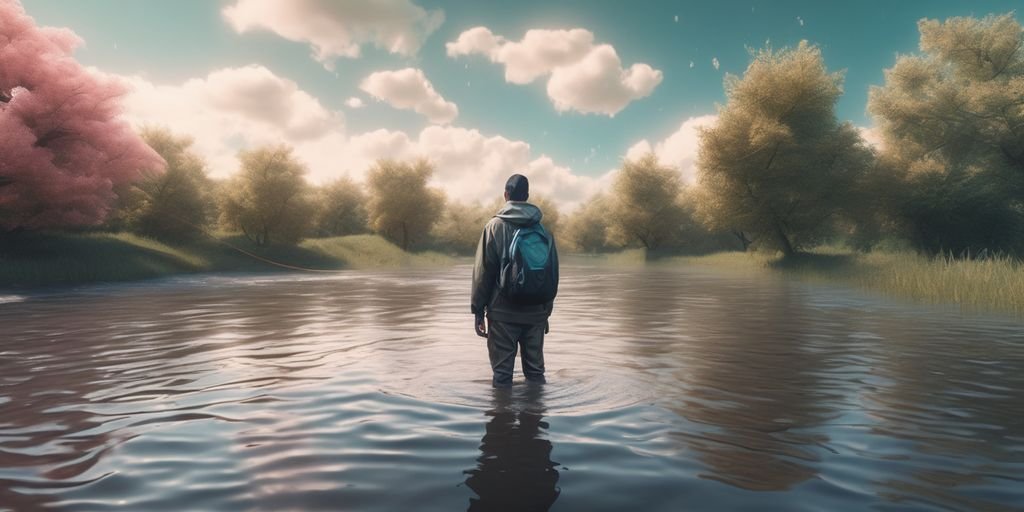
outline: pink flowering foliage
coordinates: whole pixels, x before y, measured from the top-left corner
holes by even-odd
[[[55,228],[95,225],[103,221],[115,196],[115,188],[140,179],[142,170],[162,169],[164,161],[120,118],[119,99],[127,90],[117,80],[90,72],[71,57],[71,52],[82,41],[70,30],[38,27],[16,0],[0,0],[0,230]]]

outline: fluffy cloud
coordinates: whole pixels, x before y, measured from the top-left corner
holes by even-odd
[[[674,166],[679,170],[685,183],[696,183],[696,163],[699,147],[699,135],[700,129],[714,126],[718,116],[712,115],[687,118],[681,125],[679,129],[663,140],[653,145],[646,139],[639,141],[627,150],[626,158],[631,160],[639,158],[649,153],[654,153],[662,164]]]
[[[476,130],[449,126],[429,126],[413,136],[404,132],[383,129],[353,135],[346,132],[341,114],[324,109],[317,100],[289,81],[260,66],[218,70],[207,76],[172,85],[155,84],[141,77],[122,77],[132,89],[123,102],[126,117],[134,126],[159,125],[194,138],[194,149],[207,160],[212,175],[223,179],[237,171],[237,150],[265,144],[287,143],[294,148],[296,156],[309,168],[311,182],[324,183],[345,174],[362,181],[367,169],[379,158],[409,159],[423,157],[434,163],[437,171],[433,182],[454,198],[467,201],[491,201],[500,196],[502,184],[510,173],[521,172],[530,177],[535,192],[552,198],[565,208],[570,209],[604,185],[599,179],[578,175],[544,155],[535,154],[527,142],[494,135],[485,135]]]
[[[440,10],[426,10],[409,0],[340,1],[326,0],[236,0],[233,4],[225,7],[221,13],[238,34],[263,28],[291,41],[310,43],[313,51],[313,57],[331,70],[334,57],[359,57],[362,44],[373,44],[390,52],[407,56],[416,54],[426,38],[444,22],[444,13]]]
[[[633,100],[647,96],[662,81],[662,73],[645,64],[634,64],[627,70],[622,69],[621,62],[614,49],[609,45],[601,45],[596,47],[577,63],[555,69],[547,85],[547,92],[557,110],[564,111],[572,109],[585,113],[605,114],[612,116],[623,109]]]
[[[456,127],[430,126],[421,131],[415,139],[402,132],[379,130],[353,136],[345,148],[350,168],[360,170],[355,174],[358,178],[377,158],[426,158],[435,165],[434,184],[444,189],[451,198],[462,201],[479,201],[488,202],[500,197],[504,181],[512,172],[519,172],[530,178],[532,192],[550,197],[568,211],[604,186],[599,179],[575,174],[567,167],[558,165],[547,155],[535,156],[527,142],[508,139],[499,135],[487,136],[474,129]]]
[[[615,49],[607,44],[595,45],[593,33],[584,29],[558,30],[528,30],[521,41],[511,41],[492,33],[487,27],[475,27],[464,32],[454,41],[447,43],[447,54],[451,57],[478,54],[487,56],[492,62],[504,64],[506,82],[518,84],[527,84],[548,75],[547,93],[558,111],[574,110],[584,113],[592,113],[613,116],[634,100],[649,96],[662,80],[662,73],[646,64],[638,63],[624,69]]]
[[[315,98],[299,88],[294,82],[280,77],[261,65],[238,68],[227,68],[212,72],[206,78],[195,78],[178,85],[157,85],[139,76],[123,77],[132,90],[122,101],[126,118],[135,125],[161,125],[194,138],[196,148],[208,161],[214,176],[223,176],[234,171],[237,166],[235,155],[240,148],[284,141],[297,147],[314,144],[323,139],[343,135],[343,116],[339,113],[328,110]]]
[[[345,102],[346,106],[352,109],[358,109],[363,107],[364,103],[362,99],[358,97],[349,97]]]
[[[375,72],[364,79],[360,85],[361,89],[378,99],[384,101],[393,107],[401,109],[411,109],[427,117],[432,123],[443,124],[450,123],[458,114],[458,109],[455,103],[447,101],[437,92],[421,70],[413,68],[406,68],[401,70]]]

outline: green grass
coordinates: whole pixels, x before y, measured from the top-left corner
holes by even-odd
[[[703,265],[725,270],[758,272],[771,271],[787,276],[814,281],[839,282],[863,289],[919,302],[937,304],[955,304],[966,310],[1009,312],[1024,316],[1024,264],[1007,256],[982,260],[970,260],[945,257],[929,258],[910,252],[888,252],[854,253],[835,248],[823,248],[788,260],[776,255],[733,253],[721,253],[702,257],[673,259],[688,264]]]
[[[366,268],[443,265],[449,264],[454,260],[450,257],[436,252],[409,253],[380,237],[373,235],[355,235],[351,236],[306,240],[299,244],[301,248],[324,255],[336,261],[345,262],[347,267],[356,268]]]
[[[363,268],[438,265],[450,264],[453,260],[437,253],[409,254],[378,236],[367,235],[307,240],[296,246],[256,247],[241,236],[219,236],[216,241],[209,239],[174,247],[163,243],[129,234],[99,233],[75,234],[53,233],[23,233],[0,238],[0,287],[31,287],[145,279],[184,273],[220,271],[245,272],[286,271],[290,269],[271,264],[267,260],[293,267],[320,270],[338,270],[348,268]]]

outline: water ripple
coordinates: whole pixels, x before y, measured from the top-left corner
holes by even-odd
[[[545,350],[549,384],[491,391],[485,341],[473,335],[466,306],[469,266],[444,271],[345,272],[337,275],[192,276],[155,282],[91,287],[26,297],[0,296],[5,334],[0,341],[0,509],[137,510],[183,509],[524,510],[720,509],[861,510],[868,508],[930,507],[959,510],[1012,510],[1024,501],[1024,415],[1024,327],[1015,319],[961,315],[945,309],[908,306],[832,287],[660,267],[622,269],[567,266]]]

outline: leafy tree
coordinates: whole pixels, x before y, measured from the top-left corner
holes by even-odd
[[[615,178],[610,199],[608,222],[608,241],[614,244],[625,246],[632,245],[654,250],[670,246],[682,217],[682,211],[677,201],[682,185],[680,174],[675,168],[661,165],[654,154],[649,154],[637,160],[626,160]]]
[[[605,251],[611,248],[607,241],[608,237],[610,199],[604,195],[597,195],[587,201],[569,216],[564,224],[562,238],[568,246],[577,251],[591,253]]]
[[[710,229],[700,218],[698,212],[698,206],[700,199],[699,190],[693,186],[683,186],[676,199],[679,215],[674,234],[670,238],[672,242],[671,247],[680,252],[691,254],[704,254],[719,251],[741,249],[745,251],[747,247],[743,244],[744,240],[742,233],[735,233],[727,231]]]
[[[364,233],[367,229],[366,195],[359,184],[348,178],[341,178],[318,189],[318,202],[317,233],[322,236],[341,236]]]
[[[294,244],[309,233],[313,225],[314,207],[311,188],[305,180],[306,168],[296,160],[289,146],[280,145],[264,147],[238,153],[242,168],[224,187],[221,209],[221,221],[228,229],[239,230],[255,244],[265,246],[273,243]]]
[[[0,2],[0,147],[0,230],[55,228],[94,225],[103,221],[115,197],[114,188],[139,179],[141,169],[158,169],[162,164],[159,157],[119,117],[119,99],[126,90],[118,81],[88,71],[72,58],[72,51],[82,41],[71,31],[38,27],[17,2]]]
[[[870,165],[871,154],[852,125],[836,121],[834,106],[842,92],[842,74],[828,73],[818,48],[801,41],[797,48],[778,51],[767,49],[757,52],[743,77],[727,75],[725,84],[728,101],[720,110],[717,125],[702,132],[698,164],[698,179],[703,190],[700,212],[712,229],[750,233],[760,246],[781,250],[788,256],[818,241],[828,233],[846,206],[857,202],[849,191]]]
[[[889,186],[897,192],[890,203],[892,213],[919,249],[926,252],[979,250],[984,249],[1023,250],[1024,232],[1024,30],[1011,14],[982,18],[951,18],[943,22],[922,19],[919,23],[921,55],[901,56],[885,74],[885,86],[871,88],[868,108],[883,136],[881,158],[892,178]]]
[[[209,226],[215,206],[210,179],[206,175],[205,163],[202,158],[189,150],[193,140],[187,137],[177,137],[165,129],[147,128],[142,131],[142,139],[166,161],[166,168],[160,172],[150,169],[144,171],[144,179],[119,191],[117,205],[107,223],[121,226],[131,231],[158,239],[172,241],[188,241],[201,236]]]
[[[440,219],[433,228],[432,235],[437,242],[446,249],[452,250],[460,254],[472,254],[475,250],[483,227],[492,216],[496,210],[476,204],[467,204],[455,202],[449,202],[445,207]]]
[[[547,197],[542,195],[531,195],[527,201],[538,207],[543,212],[543,218],[541,222],[546,230],[556,236],[560,230],[561,213],[555,202]]]
[[[399,244],[404,251],[427,235],[440,216],[445,200],[442,192],[426,186],[433,173],[432,165],[425,160],[419,160],[412,163],[383,159],[378,161],[369,172],[367,179],[369,199],[367,208],[371,227],[374,231]]]

